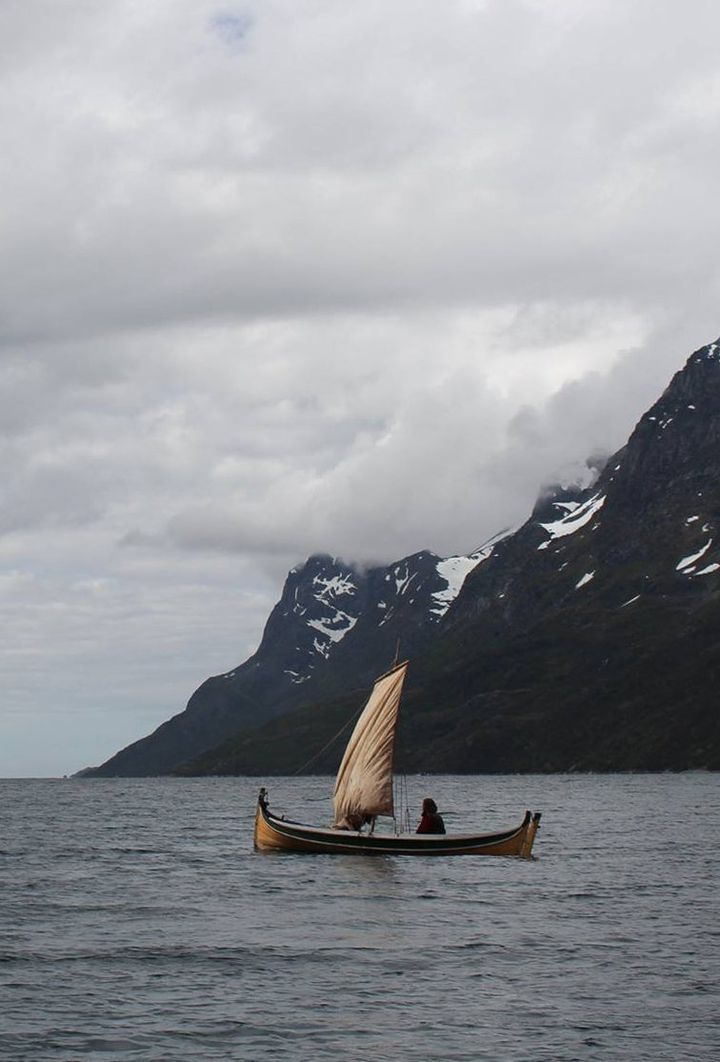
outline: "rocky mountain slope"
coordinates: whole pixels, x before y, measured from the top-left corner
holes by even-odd
[[[387,566],[364,570],[327,555],[313,556],[289,573],[280,600],[270,614],[259,649],[247,661],[223,675],[209,678],[194,692],[185,710],[160,726],[155,732],[122,750],[100,767],[82,773],[86,775],[129,776],[165,773],[246,728],[254,728],[295,707],[325,699],[347,689],[371,685],[379,663],[390,664],[400,646],[404,655],[420,655],[433,637],[468,572],[491,545],[471,557],[441,558],[423,551]]]
[[[393,656],[397,638],[412,664],[398,739],[399,766],[407,770],[496,771],[720,768],[720,718],[715,699],[720,649],[720,342],[697,350],[588,490],[547,493],[525,525],[468,558],[442,562],[427,552],[362,576],[353,569],[319,557],[291,573],[256,656],[230,675],[211,679],[193,697],[185,713],[164,725],[183,739],[169,745],[162,729],[105,764],[101,773],[144,773],[175,768],[187,773],[281,773],[294,771],[338,729],[359,703],[377,671]],[[341,751],[333,746],[312,765],[314,770],[333,770]]]

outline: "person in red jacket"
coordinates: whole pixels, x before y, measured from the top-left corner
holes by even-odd
[[[416,833],[439,834],[445,834],[446,831],[443,819],[438,812],[436,802],[431,798],[424,798],[422,808],[422,816],[419,824]]]

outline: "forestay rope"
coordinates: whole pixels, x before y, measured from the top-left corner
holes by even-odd
[[[359,710],[348,720],[344,723],[340,730],[315,754],[304,764],[295,771],[290,777],[294,777],[300,774],[319,759],[322,755],[348,728],[352,724],[357,721],[365,706],[364,703]]]

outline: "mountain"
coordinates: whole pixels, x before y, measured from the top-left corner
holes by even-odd
[[[514,533],[501,535],[469,557],[442,561],[427,552],[366,574],[328,558],[314,558],[290,573],[280,602],[271,615],[259,652],[233,673],[210,680],[193,695],[186,711],[100,768],[101,773],[148,773],[151,769],[195,773],[292,773],[328,741],[358,707],[375,674],[393,658],[397,640],[412,663],[398,737],[398,767],[410,771],[660,770],[720,767],[720,719],[714,698],[720,666],[720,340],[696,351],[588,489],[545,491],[527,522]],[[312,770],[334,770],[340,753],[335,745],[311,762]]]
[[[83,776],[138,776],[166,773],[247,728],[254,728],[300,705],[317,703],[350,688],[373,684],[379,661],[390,664],[399,648],[412,657],[423,653],[473,565],[493,546],[489,545],[472,556],[443,559],[424,550],[385,567],[361,568],[326,555],[315,555],[289,573],[280,600],[270,614],[259,648],[247,661],[225,674],[208,678],[192,695],[185,710],[164,723],[150,735],[126,747],[101,766],[83,771]]]
[[[469,576],[447,620],[442,660],[454,686],[441,699],[454,717],[468,722],[465,752],[446,732],[441,742],[454,769],[668,769],[720,767],[720,721],[714,696],[720,665],[720,545],[718,529],[720,493],[720,344],[714,343],[694,353],[657,402],[641,419],[625,447],[610,459],[594,485],[577,498],[555,498]],[[437,688],[434,675],[429,675],[425,695]]]

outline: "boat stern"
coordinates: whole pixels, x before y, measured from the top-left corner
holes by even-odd
[[[521,858],[532,859],[532,847],[539,827],[541,816],[541,812],[537,811],[533,813],[527,810],[523,826],[523,834],[520,846],[519,854]]]

